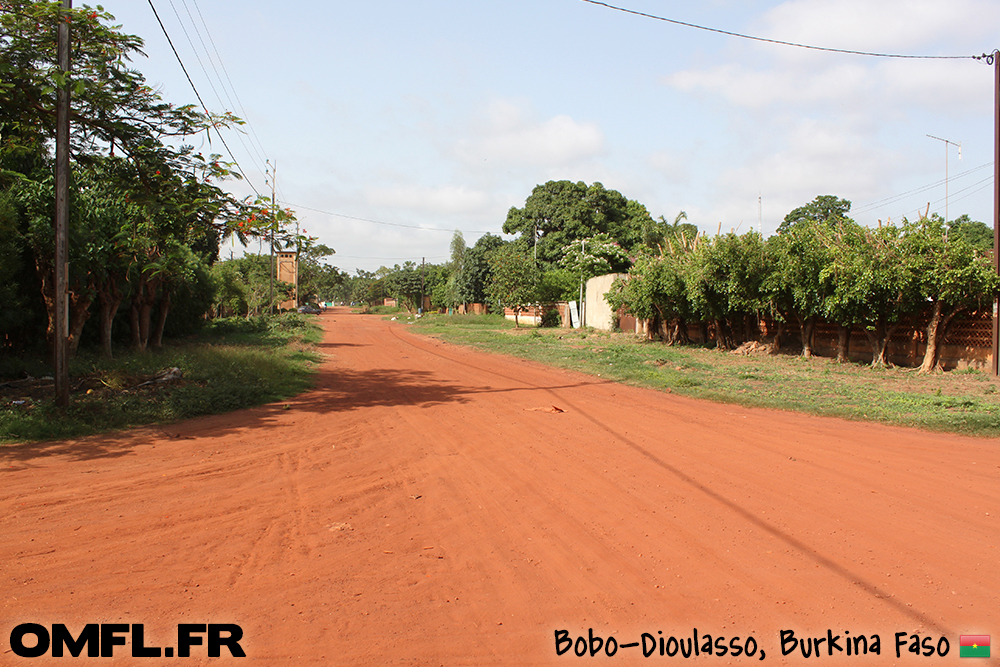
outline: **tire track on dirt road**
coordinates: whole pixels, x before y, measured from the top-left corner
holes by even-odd
[[[640,633],[754,635],[777,665],[795,662],[777,651],[778,631],[880,633],[887,654],[896,630],[990,633],[994,615],[1000,446],[983,440],[699,402],[418,338],[402,325],[341,311],[322,315],[324,361],[313,390],[279,403],[167,426],[72,441],[0,448],[0,631],[22,622],[86,624],[93,622],[147,623],[147,636],[164,644],[180,622],[239,622],[250,665],[545,665],[566,662],[554,655],[553,630],[637,640]],[[554,403],[566,412],[543,412]]]

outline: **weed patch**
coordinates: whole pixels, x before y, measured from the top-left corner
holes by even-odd
[[[320,357],[313,346],[321,337],[321,330],[315,322],[294,312],[271,318],[231,318],[210,323],[198,337],[165,345],[162,349],[124,354],[113,361],[82,353],[70,363],[71,406],[61,411],[52,404],[53,384],[49,375],[31,375],[30,371],[46,367],[28,359],[18,367],[7,366],[8,375],[0,380],[0,442],[65,438],[231,411],[292,396],[309,388]]]

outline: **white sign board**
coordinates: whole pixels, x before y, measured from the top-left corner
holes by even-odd
[[[578,309],[578,304],[574,301],[570,301],[569,306],[571,319],[571,323],[573,328],[580,328],[580,319]]]

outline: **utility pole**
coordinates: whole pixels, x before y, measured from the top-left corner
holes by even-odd
[[[993,261],[995,273],[1000,274],[1000,56],[1000,51],[995,51],[987,57],[987,63],[994,65],[995,103],[994,108],[994,238]],[[997,315],[1000,310],[1000,295],[993,294],[992,353],[991,370],[994,377],[1000,376],[1000,320]]]
[[[276,211],[274,210],[275,198],[275,181],[276,163],[271,169],[270,178],[272,189],[272,203],[271,210],[272,218],[270,226],[270,281],[269,304],[268,313],[272,315],[274,308],[274,275],[275,271],[274,258],[274,229],[276,221]],[[270,167],[269,159],[267,162]]]
[[[581,271],[580,294],[580,303],[579,312],[580,328],[585,327],[584,314],[585,310],[584,293],[584,287],[585,283],[584,279],[585,249],[585,239],[581,239]]]
[[[293,302],[294,303],[293,308],[297,309],[300,304],[298,303],[299,291],[299,262],[301,250],[301,243],[299,231],[299,221],[296,219],[296,247],[295,268]],[[272,207],[274,207],[275,201],[272,193]]]
[[[958,147],[958,152],[959,160],[961,160],[961,142],[957,143],[948,140],[933,136],[928,134],[927,137],[944,142],[945,146],[945,171],[946,175],[945,182],[945,220],[946,226],[949,219],[948,216],[948,201],[949,197],[948,184],[949,180],[948,171],[948,146],[950,145]]]
[[[424,294],[425,286],[424,279],[425,257],[422,257],[421,268],[421,287],[420,304],[418,310],[418,314],[423,314],[424,298]]]
[[[762,228],[762,196],[759,192],[758,203],[758,231],[763,237]]]
[[[55,246],[54,325],[55,405],[65,409],[69,404],[68,344],[69,318],[68,285],[69,155],[69,126],[70,104],[69,76],[70,68],[70,40],[68,16],[60,13],[57,30],[57,52],[58,68],[65,79],[57,89],[56,120],[55,212]],[[72,10],[72,0],[62,0],[62,9]]]

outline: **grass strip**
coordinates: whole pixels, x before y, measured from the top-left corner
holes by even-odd
[[[42,378],[48,367],[39,359],[4,360],[0,372],[0,424],[0,443],[68,438],[236,410],[293,396],[309,388],[322,356],[314,348],[323,335],[318,323],[296,313],[267,318],[229,318],[211,323],[195,337],[141,353],[128,352],[112,360],[82,353],[70,362],[71,405],[65,412],[54,407],[51,379],[27,380],[24,375]],[[172,368],[180,369],[180,377],[156,381]]]
[[[402,320],[412,323],[416,332],[487,351],[515,356],[635,385],[718,402],[786,410],[987,437],[1000,437],[1000,395],[997,381],[983,371],[973,369],[921,375],[911,368],[874,369],[862,363],[838,364],[830,358],[816,357],[809,359],[790,353],[741,355],[698,346],[667,346],[630,334],[564,329],[516,328],[501,316],[429,316]]]

